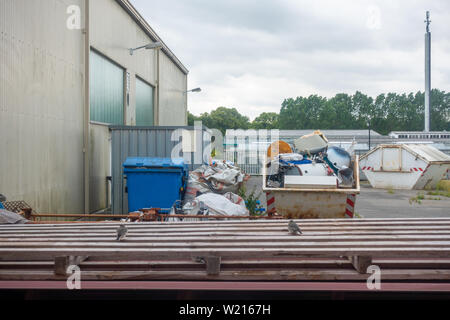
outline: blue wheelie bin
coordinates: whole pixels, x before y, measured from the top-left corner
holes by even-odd
[[[134,157],[132,158],[127,158],[123,165],[125,174],[127,178],[128,202],[128,206],[129,212],[134,212],[144,208],[157,208],[166,209],[171,208],[176,201],[182,199],[186,186],[189,172],[187,166],[182,158],[177,158],[173,159],[167,158],[144,158]]]

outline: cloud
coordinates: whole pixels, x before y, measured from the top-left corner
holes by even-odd
[[[172,50],[189,69],[189,87],[202,87],[202,93],[189,95],[188,108],[194,113],[208,112],[220,106],[235,107],[242,113],[253,119],[261,112],[273,111],[278,112],[284,98],[316,94],[330,97],[339,92],[353,93],[358,90],[373,96],[387,92],[406,92],[424,90],[424,21],[426,9],[431,11],[432,53],[432,86],[447,91],[450,86],[450,2],[445,0],[427,1],[423,0],[381,1],[356,0],[346,1],[253,0],[249,1],[227,0],[168,0],[164,1],[130,0]]]

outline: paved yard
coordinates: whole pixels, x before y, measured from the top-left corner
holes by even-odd
[[[450,217],[450,198],[433,196],[427,196],[426,191],[414,190],[393,190],[390,192],[384,189],[372,189],[369,184],[361,184],[361,192],[356,201],[356,212],[366,218],[390,217],[407,218],[430,217]],[[425,197],[439,198],[442,200],[421,200],[421,204],[414,202],[410,205],[409,199],[418,195],[420,193],[425,194]]]
[[[356,213],[365,218],[380,218],[384,217],[403,218],[434,217],[450,217],[450,198],[440,196],[440,200],[421,200],[421,204],[416,203],[410,204],[409,199],[417,196],[420,192],[426,195],[426,191],[412,190],[394,190],[390,191],[383,189],[374,189],[366,182],[361,182],[361,193],[357,196],[356,205]],[[252,176],[247,183],[247,193],[251,192],[254,188],[258,194],[262,189],[262,176]],[[261,194],[260,200],[265,206],[265,195]],[[431,197],[437,198],[435,195]]]

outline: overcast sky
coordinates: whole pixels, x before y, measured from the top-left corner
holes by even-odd
[[[188,110],[197,115],[203,112],[208,112],[220,106],[234,107],[252,119],[262,112],[279,112],[283,98],[315,94],[330,97],[342,92],[351,94],[358,90],[374,97],[380,93],[391,92],[406,93],[424,90],[424,53],[425,13],[427,9],[431,12],[432,52],[432,87],[450,92],[450,0],[354,1],[320,0],[316,1],[284,0],[130,0],[168,46],[189,70],[188,83],[189,88],[201,87],[203,92],[189,94]]]

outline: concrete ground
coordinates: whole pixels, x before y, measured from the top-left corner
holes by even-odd
[[[373,189],[367,181],[361,181],[361,193],[356,197],[356,207],[355,212],[363,218],[384,218],[388,217],[397,218],[441,217],[450,217],[450,198],[441,196],[427,196],[426,191],[414,190],[395,190]],[[262,190],[262,176],[252,176],[246,185],[247,190],[247,194],[255,190],[258,195]],[[410,199],[417,196],[420,193],[424,194],[426,198],[430,197],[435,198],[439,198],[442,200],[421,200],[421,204],[414,202],[410,203]],[[259,199],[265,207],[265,195],[262,193]]]

